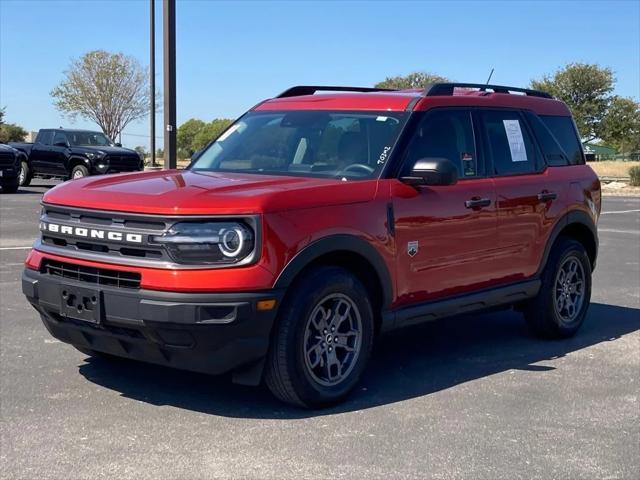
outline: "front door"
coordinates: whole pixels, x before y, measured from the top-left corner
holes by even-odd
[[[473,114],[467,109],[438,109],[425,113],[409,145],[400,176],[408,175],[417,160],[425,158],[447,158],[457,166],[459,179],[454,186],[408,186],[398,180],[391,183],[395,220],[395,234],[397,249],[397,306],[421,302],[483,288],[494,281],[493,261],[497,250],[496,237],[497,219],[494,180],[485,176],[484,164],[475,144]]]

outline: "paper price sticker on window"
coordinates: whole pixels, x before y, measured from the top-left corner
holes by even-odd
[[[505,130],[510,149],[512,162],[527,162],[527,154],[520,124],[518,120],[503,120]]]

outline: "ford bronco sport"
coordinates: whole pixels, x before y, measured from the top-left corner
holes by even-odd
[[[423,90],[386,91],[368,88],[298,86],[255,106],[200,152],[186,170],[133,173],[77,180],[53,188],[44,196],[39,237],[28,257],[21,287],[52,335],[89,355],[107,354],[211,374],[231,372],[234,380],[248,385],[264,381],[278,398],[298,406],[317,407],[341,400],[354,388],[367,364],[375,338],[385,331],[421,322],[499,307],[519,309],[534,332],[549,337],[567,337],[579,330],[588,309],[598,245],[596,225],[601,204],[599,179],[587,165],[572,117],[566,105],[543,92],[500,86],[466,84],[434,84]]]

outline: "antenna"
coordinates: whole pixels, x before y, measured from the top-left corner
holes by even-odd
[[[488,85],[491,79],[494,72],[494,68],[492,66],[490,74],[486,82],[487,86]]]

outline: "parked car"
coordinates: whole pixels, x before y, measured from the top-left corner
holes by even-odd
[[[119,144],[114,143],[105,135],[101,132],[83,130],[61,129],[40,129],[34,143],[12,143],[8,144],[20,151],[20,185],[27,186],[33,177],[71,179],[76,179],[91,175],[124,172],[141,171],[144,167],[144,161],[136,151],[124,148]]]
[[[0,144],[0,185],[4,193],[15,193],[19,187],[19,176],[20,164],[17,150],[5,144]]]
[[[21,288],[53,336],[89,355],[107,354],[213,374],[232,372],[234,381],[255,385],[263,381],[279,399],[296,405],[315,408],[339,401],[355,388],[369,359],[375,339],[388,330],[432,320],[496,308],[516,308],[536,334],[555,338],[572,336],[582,324],[589,305],[598,245],[596,225],[601,207],[600,181],[586,162],[568,106],[542,92],[510,87],[467,84],[434,84],[424,90],[389,91],[367,88],[298,86],[251,109],[204,149],[187,169],[130,174],[106,179],[88,178],[64,184],[44,194],[41,233],[27,259]]]

